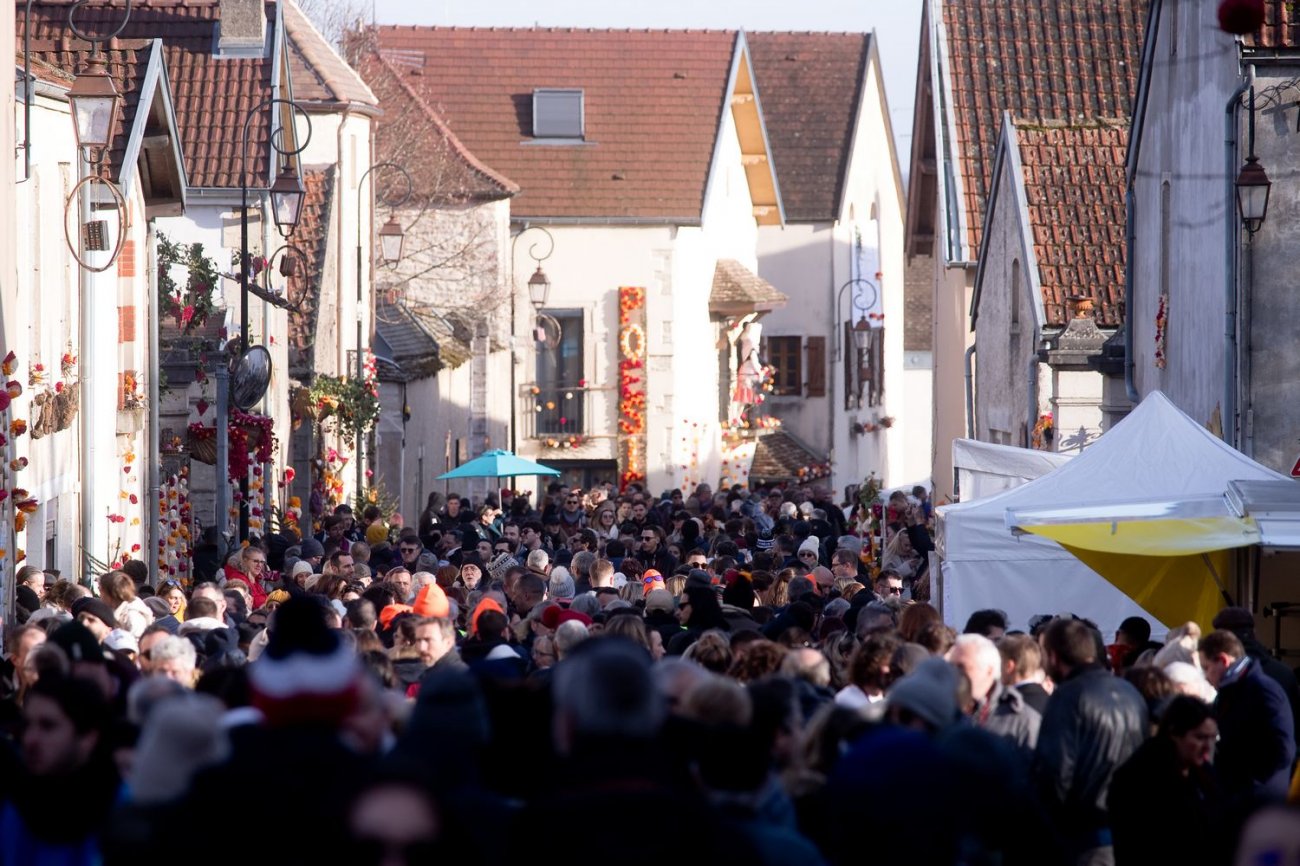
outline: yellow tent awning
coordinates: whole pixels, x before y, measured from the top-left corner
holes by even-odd
[[[1207,631],[1215,614],[1227,603],[1225,582],[1232,566],[1231,550],[1260,543],[1260,532],[1253,519],[1233,514],[1222,495],[1174,501],[1123,502],[1088,506],[1008,511],[1007,524],[1014,531],[1031,533],[1054,541],[1170,627],[1194,620]]]

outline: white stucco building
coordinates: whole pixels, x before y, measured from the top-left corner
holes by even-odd
[[[902,238],[904,196],[874,34],[754,32],[747,35],[753,49],[760,101],[785,209],[784,225],[759,227],[759,273],[791,299],[765,319],[763,333],[769,362],[779,358],[776,387],[766,408],[783,419],[782,431],[807,446],[818,462],[831,465],[830,484],[840,490],[872,473],[889,485],[923,481],[929,474],[929,372],[921,362],[915,376],[905,379],[904,322],[912,312],[905,301]],[[852,330],[861,318],[870,327],[867,347],[858,351]]]
[[[781,223],[782,211],[746,37],[734,32],[382,28],[375,32],[377,49],[476,157],[518,184],[520,191],[510,202],[510,217],[520,240],[507,250],[511,293],[494,311],[494,320],[512,323],[514,421],[504,447],[562,469],[569,482],[584,485],[606,480],[643,481],[653,490],[717,482],[723,467],[722,434],[741,371],[726,334],[784,299],[756,275],[758,226]],[[527,283],[540,264],[551,288],[538,317],[530,304]],[[741,281],[717,277],[735,272],[719,262],[734,262],[750,275]],[[463,404],[473,395],[442,394]]]

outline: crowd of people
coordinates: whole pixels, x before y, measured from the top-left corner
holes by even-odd
[[[874,510],[836,504],[823,487],[794,487],[650,496],[638,488],[578,490],[553,483],[537,504],[508,490],[477,508],[456,496],[433,496],[415,526],[399,527],[393,515],[338,507],[310,538],[281,533],[226,551],[213,533],[196,552],[193,585],[155,580],[139,561],[81,584],[27,567],[19,573],[19,621],[6,627],[0,702],[0,865],[204,862],[402,864],[454,855],[461,864],[555,862],[833,864],[1287,863],[1300,856],[1300,816],[1290,810],[1300,696],[1294,674],[1255,640],[1251,613],[1228,607],[1206,632],[1189,622],[1156,643],[1145,619],[1125,619],[1107,645],[1099,625],[1064,613],[1015,624],[994,608],[973,613],[958,634],[929,602],[930,510],[922,492],[895,495]],[[863,530],[876,520],[884,532],[879,546]]]

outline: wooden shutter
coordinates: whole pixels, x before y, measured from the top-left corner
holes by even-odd
[[[824,397],[826,393],[826,338],[822,336],[811,336],[807,339],[806,348],[806,366],[807,370],[806,397]]]
[[[844,409],[848,411],[857,408],[859,403],[859,397],[855,383],[858,377],[860,359],[853,337],[853,327],[851,322],[843,322],[842,348],[841,354],[844,373]]]

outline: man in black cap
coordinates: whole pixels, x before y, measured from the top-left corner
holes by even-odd
[[[98,642],[102,642],[112,630],[119,627],[113,611],[106,602],[94,597],[83,597],[73,603],[71,609],[74,619],[86,627]]]

